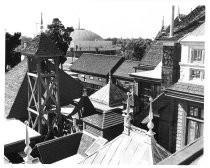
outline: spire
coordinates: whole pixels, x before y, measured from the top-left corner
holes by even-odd
[[[43,27],[44,29],[43,24],[43,20],[42,16],[43,14],[41,12],[41,24],[40,28],[41,30],[41,34],[43,31]]]
[[[80,29],[80,17],[78,20],[78,29]]]
[[[148,119],[149,119],[149,121],[147,125],[148,129],[149,129],[147,133],[149,136],[153,136],[155,134],[152,130],[154,126],[153,121],[152,123],[153,118],[152,103],[153,100],[151,96],[149,99],[150,103],[150,107]]]

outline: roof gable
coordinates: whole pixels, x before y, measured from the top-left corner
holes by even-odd
[[[106,76],[111,72],[112,72],[120,65],[123,60],[123,58],[118,56],[109,55],[97,54],[87,53],[85,53],[81,55],[79,59],[70,67],[71,71],[76,72],[91,74],[94,74]]]

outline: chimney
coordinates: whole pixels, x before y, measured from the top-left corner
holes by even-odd
[[[78,28],[80,31],[80,19],[79,17],[78,24]]]
[[[172,13],[171,22],[170,29],[170,33],[169,37],[173,37],[174,25],[174,8],[175,8],[173,4],[172,7]]]

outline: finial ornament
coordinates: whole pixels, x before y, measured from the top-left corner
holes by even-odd
[[[87,96],[87,91],[85,87],[83,90],[83,96]]]
[[[147,133],[148,135],[153,136],[155,134],[152,130],[154,127],[154,125],[152,121],[153,119],[152,103],[153,100],[151,96],[149,99],[150,103],[150,107],[148,119],[149,119],[149,121],[147,125],[148,129],[149,129]]]
[[[28,128],[29,122],[27,121],[24,122],[26,126],[26,137],[25,142],[26,146],[24,150],[24,152],[25,152],[27,156],[24,158],[26,164],[27,163],[31,163],[32,157],[31,158],[30,154],[32,150],[32,149],[29,144],[30,144],[30,140],[28,132]]]

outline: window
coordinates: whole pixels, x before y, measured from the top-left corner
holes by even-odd
[[[203,81],[205,77],[204,74],[204,70],[198,69],[190,69],[190,80],[192,80],[196,81],[194,80],[199,81]]]
[[[190,56],[191,60],[190,58],[190,63],[199,63],[203,64],[204,62],[204,49],[191,49],[191,58]]]
[[[203,136],[203,121],[204,117],[203,119],[204,112],[203,108],[201,108],[193,106],[189,106],[188,110],[187,119],[187,133],[186,144],[188,144],[195,140],[196,139],[202,136]]]
[[[89,76],[89,79],[93,80],[95,78],[93,76]]]

